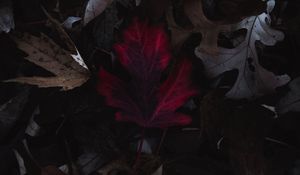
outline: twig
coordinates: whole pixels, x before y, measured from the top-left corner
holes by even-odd
[[[145,128],[143,128],[142,131],[141,135],[141,139],[139,143],[138,150],[137,148],[137,153],[135,161],[133,165],[133,170],[135,173],[139,163],[142,150],[144,141],[145,139]]]
[[[161,148],[166,136],[166,134],[168,130],[168,128],[166,128],[165,130],[164,128],[159,144],[157,148],[156,147],[155,155],[159,155]]]

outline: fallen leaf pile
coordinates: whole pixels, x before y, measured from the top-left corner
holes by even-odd
[[[29,1],[7,0],[0,0],[0,174],[7,175],[197,175],[299,175],[300,120],[299,116],[300,108],[300,26],[300,1],[274,0],[77,0],[33,0]]]

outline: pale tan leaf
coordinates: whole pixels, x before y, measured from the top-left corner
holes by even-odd
[[[76,74],[78,75],[66,77],[21,77],[4,81],[5,82],[15,82],[27,84],[36,85],[41,88],[58,87],[62,87],[62,90],[70,90],[80,86],[85,83],[88,79],[88,77],[87,76]]]
[[[13,40],[17,43],[19,49],[25,51],[29,56],[24,58],[34,63],[39,66],[40,66],[58,76],[61,76],[69,73],[72,74],[79,72],[84,73],[88,71],[85,69],[76,62],[74,60],[69,52],[63,49],[55,43],[49,38],[43,34],[39,37],[28,34],[24,33],[26,34],[21,34],[12,36]]]
[[[230,27],[229,25],[222,25],[222,22],[213,22],[207,19],[203,11],[202,2],[203,1],[197,0],[186,0],[184,4],[184,9],[185,13],[195,27],[195,32],[200,32],[202,35],[202,40],[198,48],[200,48],[202,51],[212,55],[217,55],[218,51],[218,49],[217,42],[219,33],[223,31],[227,31],[231,28]]]
[[[42,8],[44,12],[53,26],[54,28],[57,32],[58,33],[61,40],[65,42],[64,43],[67,47],[68,51],[72,52],[71,53],[71,55],[77,63],[86,69],[88,69],[87,65],[85,64],[78,51],[78,50],[72,40],[66,32],[60,23],[60,22],[55,19],[47,12],[45,8]]]
[[[174,19],[172,10],[169,10],[167,17],[168,24],[172,34],[172,44],[176,49],[180,48],[186,39],[193,33],[202,33],[202,38],[201,42],[198,47],[200,50],[211,55],[218,55],[218,48],[217,44],[218,36],[220,32],[230,30],[231,26],[229,25],[223,25],[222,22],[212,22],[206,18],[203,12],[202,2],[199,0],[185,0],[184,3],[184,11],[187,16],[193,25],[193,29],[185,29],[177,25]]]
[[[59,35],[60,39],[65,42],[64,43],[67,47],[67,48],[72,54],[76,54],[77,50],[76,46],[75,45],[69,36],[66,32],[61,25],[61,23],[55,19],[48,13],[44,7],[42,7],[42,9],[45,14],[55,30],[56,30]]]
[[[45,88],[50,87],[62,87],[62,90],[70,90],[80,86],[86,82],[89,78],[89,71],[87,67],[79,53],[75,45],[71,39],[61,26],[59,22],[50,16],[44,8],[43,9],[46,15],[54,28],[58,33],[61,39],[67,47],[68,51],[64,49],[58,45],[48,37],[42,33],[39,37],[28,34],[16,34],[11,36],[16,43],[20,49],[27,53],[29,55],[25,59],[41,67],[54,74],[54,77],[21,77],[4,81],[7,82],[16,82],[29,84],[34,85]]]
[[[168,24],[168,27],[171,32],[171,40],[172,48],[175,50],[181,49],[180,48],[186,39],[192,34],[192,30],[188,30],[181,27],[176,24],[173,13],[173,9],[171,7],[168,11],[166,16]]]
[[[72,58],[72,54],[67,51],[63,49],[45,35],[43,34],[39,37],[34,36],[29,34],[21,34],[17,35],[13,35],[12,37],[17,44],[19,48],[27,53],[29,57],[25,57],[25,59],[47,70],[56,76],[50,77],[21,77],[5,81],[6,82],[16,82],[29,84],[34,85],[45,88],[50,87],[62,87],[63,90],[70,90],[83,84],[88,80],[89,76],[89,70],[82,66]],[[78,57],[79,53],[75,56]]]

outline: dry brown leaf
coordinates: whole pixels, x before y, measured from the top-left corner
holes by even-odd
[[[170,8],[167,13],[167,17],[168,27],[171,31],[171,43],[174,50],[176,50],[180,48],[184,42],[193,32],[193,30],[187,29],[185,29],[177,25],[174,18],[173,13],[173,8]]]
[[[131,171],[131,169],[127,163],[127,162],[121,159],[119,160],[117,160],[113,161],[107,165],[103,167],[99,170],[96,172],[99,173],[101,175],[108,175],[119,172],[128,172],[129,175]]]
[[[208,93],[202,100],[200,106],[201,127],[202,131],[209,140],[212,145],[220,149],[220,141],[224,142],[226,146],[222,147],[228,153],[232,167],[234,167],[235,174],[260,175],[264,175],[266,171],[266,164],[263,152],[264,139],[271,124],[273,113],[264,107],[253,103],[241,103],[241,101],[229,101],[224,99],[226,92],[221,89],[217,89]]]
[[[135,174],[142,175],[161,175],[163,171],[163,166],[159,157],[151,154],[142,154],[140,158],[138,164],[136,164],[136,168],[129,167],[132,162],[131,162],[129,158],[130,157],[123,157],[119,159],[115,160],[104,166],[99,170],[97,172],[98,174],[103,175],[108,175],[121,173],[121,172],[125,174],[130,174],[137,175]]]
[[[64,43],[69,51],[73,54],[78,54],[78,53],[77,49],[75,45],[69,36],[61,25],[61,23],[52,17],[47,11],[43,6],[42,9],[45,14],[50,22],[55,31],[56,29],[57,33],[62,41],[64,41]],[[86,67],[84,63],[83,65],[80,63],[82,66]]]
[[[54,166],[49,166],[42,168],[42,170],[41,175],[67,175],[64,173],[56,167]]]
[[[39,37],[34,36],[29,34],[22,34],[11,36],[21,50],[25,51],[29,55],[25,59],[47,70],[57,76],[54,77],[21,77],[4,81],[7,82],[16,82],[29,84],[36,85],[40,87],[62,87],[63,90],[70,90],[80,86],[87,81],[89,77],[89,73],[88,69],[80,65],[77,61],[80,61],[80,58],[76,61],[73,54],[63,49],[45,35],[43,34]]]
[[[271,126],[272,120],[274,114],[270,111],[264,107],[257,104],[249,103],[244,105],[240,105],[236,107],[233,112],[226,120],[226,125],[224,131],[224,140],[227,145],[228,153],[232,167],[234,167],[235,174],[260,175],[264,175],[269,174],[268,171],[267,161],[264,155],[264,140],[268,133]]]
[[[138,174],[149,175],[158,175],[162,173],[163,167],[160,157],[159,157],[155,155],[149,154],[143,154],[145,155],[141,155],[139,162],[137,166],[137,170]]]
[[[163,165],[162,165],[151,175],[162,175],[163,173]]]
[[[193,29],[185,29],[177,25],[174,19],[172,9],[168,12],[167,16],[167,20],[169,25],[169,29],[171,30],[173,47],[176,49],[180,48],[184,41],[193,33],[202,33],[202,39],[200,44],[198,48],[202,51],[211,55],[216,55],[218,52],[217,42],[219,33],[223,31],[227,31],[230,29],[230,25],[223,25],[222,22],[213,22],[207,19],[203,12],[202,3],[200,0],[184,0],[184,11],[187,16],[193,25]]]
[[[4,82],[16,82],[34,85],[44,88],[51,87],[62,87],[62,90],[70,90],[80,86],[86,82],[89,78],[89,71],[86,65],[80,55],[75,45],[69,36],[62,27],[60,23],[52,17],[49,14],[44,8],[42,8],[45,14],[48,18],[52,25],[59,35],[60,39],[65,42],[64,43],[69,51],[65,50],[54,42],[50,38],[43,34],[39,37],[34,36],[26,33],[24,34],[18,34],[12,35],[12,38],[16,43],[21,50],[25,51],[29,55],[25,59],[41,67],[54,74],[54,77],[21,77],[13,79],[7,80]]]

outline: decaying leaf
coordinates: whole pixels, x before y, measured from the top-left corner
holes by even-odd
[[[137,170],[138,174],[149,175],[161,175],[163,170],[163,166],[161,161],[160,158],[160,157],[150,154],[145,154],[140,157],[141,159],[139,163],[138,164]]]
[[[41,127],[36,123],[35,118],[36,116],[40,114],[40,108],[38,105],[33,112],[33,113],[30,119],[26,129],[25,132],[27,134],[32,137],[37,136],[38,136],[41,129]]]
[[[239,76],[233,88],[227,93],[227,97],[235,99],[248,98],[254,98],[268,93],[272,93],[276,87],[286,84],[290,79],[288,75],[277,76],[262,67],[259,63],[255,44],[258,40],[265,45],[271,46],[276,44],[277,41],[283,40],[284,36],[282,32],[275,30],[270,27],[270,16],[265,13],[258,16],[253,16],[246,19],[237,25],[236,30],[241,29],[247,29],[246,39],[240,45],[233,49],[219,48],[219,54],[217,57],[213,57],[205,53],[198,49],[195,50],[195,54],[203,61],[206,71],[206,73],[210,78],[215,77],[226,71],[235,69],[239,70]]]
[[[105,162],[105,161],[101,155],[97,153],[91,152],[86,152],[79,156],[76,162],[78,169],[82,175],[88,175],[92,173],[93,172],[97,171]]]
[[[200,44],[198,47],[198,49],[209,54],[216,55],[218,50],[217,43],[219,33],[223,31],[227,31],[231,28],[230,27],[229,25],[222,25],[221,22],[213,22],[207,19],[203,12],[202,1],[196,0],[186,0],[184,4],[184,10],[186,14],[192,23],[195,28],[194,30],[201,33],[202,35],[202,39]]]
[[[81,66],[88,70],[88,68],[81,56],[76,46],[70,37],[61,25],[61,23],[55,19],[47,12],[45,8],[42,7],[42,9],[50,22],[52,26],[56,31],[62,41],[64,41],[65,46],[66,44],[67,49],[70,53],[71,57]]]
[[[100,175],[104,175],[117,174],[121,172],[127,172],[129,175],[131,171],[131,169],[129,165],[128,165],[126,161],[122,160],[115,160],[103,167],[99,170],[97,171]]]
[[[112,0],[89,0],[86,6],[86,7],[83,20],[84,25],[85,25],[91,21],[96,17],[102,13],[107,7],[108,6],[114,1]]]
[[[264,175],[268,174],[267,161],[264,154],[264,140],[268,131],[274,113],[263,107],[257,104],[247,103],[249,104],[240,105],[236,106],[233,112],[229,114],[226,123],[224,134],[224,139],[228,147],[228,151],[232,166],[234,170],[235,174],[252,175]]]
[[[283,114],[289,112],[300,112],[300,77],[298,77],[290,82],[289,86],[290,90],[284,97],[280,99],[279,103],[277,104],[276,109],[280,114]]]
[[[162,165],[151,175],[162,175],[163,173],[163,165]]]
[[[60,170],[60,169],[55,166],[49,165],[50,166],[43,167],[41,171],[42,171],[41,174],[42,175],[67,175]]]
[[[180,48],[184,41],[193,33],[202,33],[202,38],[201,42],[197,48],[202,51],[211,55],[216,55],[218,52],[217,42],[219,33],[223,31],[230,31],[230,25],[223,25],[222,22],[213,22],[207,19],[203,12],[202,2],[199,0],[185,0],[184,3],[184,9],[185,13],[193,25],[193,28],[189,29],[185,29],[177,25],[174,18],[173,13],[171,8],[168,12],[167,17],[168,24],[171,31],[172,39],[172,44],[175,49]]]
[[[118,174],[118,173],[123,174],[130,174],[149,175],[162,175],[163,169],[160,158],[151,154],[145,154],[140,156],[141,159],[136,168],[137,169],[130,167],[130,162],[128,157],[124,157],[113,161],[104,166],[96,172],[101,175],[105,175]]]
[[[23,109],[27,101],[29,95],[29,91],[30,90],[26,89],[24,90],[23,90],[15,97],[10,100],[6,103],[1,106],[0,107],[0,141],[7,136],[7,135],[11,130],[20,116]]]
[[[14,21],[13,15],[12,4],[10,0],[2,0],[0,3],[0,33],[4,31],[4,32],[9,33],[12,28],[13,30],[15,26]]]
[[[94,39],[97,46],[98,47],[103,49],[109,52],[112,50],[114,42],[115,42],[115,32],[121,22],[122,19],[119,19],[118,14],[117,5],[116,1],[115,1],[111,3],[109,7],[107,7],[101,16],[101,19],[96,19],[92,34]]]
[[[213,147],[223,148],[228,152],[231,164],[236,174],[262,175],[266,173],[266,163],[263,152],[264,139],[269,128],[272,119],[274,115],[274,113],[268,109],[258,104],[250,103],[243,103],[230,100],[226,100],[224,95],[226,91],[220,89],[216,89],[207,94],[202,100],[200,106],[201,128],[203,133],[209,140]],[[224,147],[220,146],[220,142],[225,143]]]
[[[221,89],[217,89],[210,92],[206,95],[204,97],[201,101],[200,106],[199,113],[201,121],[201,135],[207,137],[209,142],[214,145],[216,144],[218,140],[222,137],[222,133],[224,128],[224,122],[228,119],[226,119],[229,115],[232,109],[232,107],[229,102],[225,100],[224,96],[225,92]]]
[[[24,83],[46,88],[49,87],[62,87],[62,90],[70,90],[80,86],[86,82],[89,78],[89,71],[74,43],[72,41],[59,22],[50,16],[46,10],[42,8],[51,23],[53,27],[58,33],[61,40],[63,40],[68,50],[68,51],[64,49],[58,45],[48,37],[42,33],[39,37],[27,33],[19,34],[19,33],[11,36],[21,50],[25,51],[29,55],[25,59],[37,65],[42,67],[56,76],[51,77],[21,77],[13,79],[7,80],[4,82],[15,82]]]
[[[25,166],[24,160],[17,150],[13,150],[17,160],[19,168],[19,171],[20,175],[25,175],[27,171],[26,167]]]
[[[87,81],[89,77],[89,73],[88,69],[80,65],[76,60],[82,60],[79,55],[74,55],[67,51],[63,49],[50,39],[50,38],[43,34],[39,37],[38,37],[26,33],[24,34],[11,36],[17,44],[19,48],[27,53],[29,55],[24,58],[37,65],[42,67],[55,75],[55,77],[21,77],[9,80],[6,80],[6,82],[16,82],[29,84],[36,85],[40,87],[62,87],[63,90],[70,90],[83,84]]]

